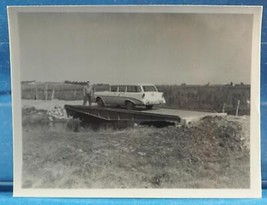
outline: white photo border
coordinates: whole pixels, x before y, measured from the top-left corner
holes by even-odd
[[[133,198],[222,198],[256,198],[261,197],[260,151],[260,71],[260,45],[262,6],[181,6],[173,5],[163,6],[159,5],[147,6],[135,6],[130,6],[14,6],[8,7],[8,17],[9,27],[11,72],[12,88],[13,131],[14,169],[14,190],[13,195],[17,197],[24,197],[28,196],[35,197],[84,197]],[[251,65],[251,114],[250,123],[251,127],[250,132],[250,189],[38,189],[34,189],[22,188],[22,124],[20,70],[20,64],[18,19],[18,14],[24,12],[72,12],[117,13],[195,13],[246,14],[253,14],[253,20],[252,48]]]

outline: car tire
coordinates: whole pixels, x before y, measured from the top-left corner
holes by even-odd
[[[130,110],[134,109],[135,105],[135,104],[129,101],[126,101],[125,106],[126,104],[126,109],[129,110]]]
[[[149,110],[153,108],[153,105],[146,105],[146,109],[150,109]]]
[[[104,107],[105,106],[103,100],[101,98],[97,98],[96,101],[97,105],[100,107]]]

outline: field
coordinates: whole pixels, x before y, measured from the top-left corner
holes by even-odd
[[[217,112],[221,112],[223,111],[229,114],[235,114],[237,107],[240,115],[250,115],[250,85],[238,85],[234,86],[228,85],[207,85],[203,86],[199,85],[157,85],[158,90],[164,93],[164,96],[166,100],[166,107],[171,107],[180,109],[197,110],[201,110]],[[48,100],[52,99],[65,100],[79,100],[83,99],[83,85],[60,83],[53,83],[48,83],[22,84],[22,99],[33,99],[42,100],[46,99]],[[109,86],[100,84],[94,86],[96,91],[108,90]]]
[[[198,110],[203,110],[217,112],[225,112],[229,114],[235,115],[239,100],[239,106],[238,111],[239,115],[250,115],[250,85],[237,85],[233,86],[227,85],[207,85],[203,86],[193,85],[182,86],[174,85],[162,85],[158,86],[158,90],[163,92],[166,100],[166,107],[173,107],[181,109]]]
[[[249,163],[249,116],[206,117],[189,125],[158,128],[143,126],[138,126],[122,129],[100,128],[94,131],[89,127],[82,127],[78,120],[64,118],[64,112],[62,119],[54,117],[55,113],[63,112],[59,107],[67,102],[57,100],[51,101],[45,101],[23,100],[23,188],[30,188],[249,188],[250,182]],[[80,100],[75,102],[79,104]]]

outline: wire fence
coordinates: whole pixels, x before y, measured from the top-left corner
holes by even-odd
[[[250,85],[227,86],[223,85],[209,86],[194,86],[172,85],[158,85],[157,87],[160,92],[163,92],[166,102],[166,107],[171,107],[180,109],[199,110],[218,112],[225,112],[229,114],[237,115],[250,114]],[[83,86],[81,85],[61,83],[42,83],[36,84],[22,84],[22,99],[47,100],[52,100],[54,99],[70,101],[83,99]],[[109,85],[95,85],[94,87],[95,91],[100,91],[109,90]]]

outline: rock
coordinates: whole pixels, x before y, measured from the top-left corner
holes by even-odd
[[[138,152],[139,155],[144,156],[147,154],[143,152]]]

